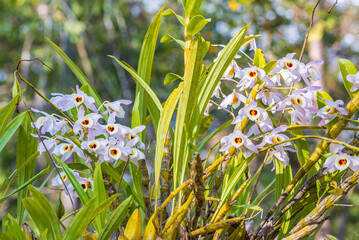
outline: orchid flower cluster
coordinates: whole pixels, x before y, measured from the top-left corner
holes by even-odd
[[[50,100],[60,110],[68,113],[74,121],[73,123],[67,119],[55,114],[50,114],[33,108],[32,111],[43,114],[34,122],[33,127],[37,129],[40,135],[33,135],[39,137],[43,140],[39,141],[38,150],[40,154],[47,151],[52,155],[56,155],[64,162],[68,162],[71,157],[75,155],[83,160],[85,164],[89,164],[96,159],[97,163],[108,162],[114,165],[120,160],[132,162],[138,166],[138,161],[145,158],[143,151],[145,147],[138,134],[144,130],[146,126],[139,126],[132,129],[117,122],[117,118],[121,119],[125,117],[125,112],[121,105],[127,105],[132,102],[129,100],[119,100],[112,102],[106,101],[97,109],[94,98],[88,95],[76,85],[76,92],[69,95],[65,95],[55,92]],[[75,197],[78,196],[65,173],[62,172],[52,180],[52,186],[62,186],[65,182],[67,191],[65,192]],[[92,179],[81,177],[79,173],[72,171],[75,176],[84,190],[86,191],[93,186]],[[100,113],[101,107],[105,109]]]
[[[317,99],[315,91],[320,90],[319,86],[312,86],[310,81],[316,81],[321,79],[320,73],[312,66],[320,66],[324,61],[313,61],[306,64],[294,59],[295,53],[291,53],[276,62],[272,68],[260,68],[251,64],[243,69],[233,60],[223,76],[212,97],[222,100],[217,104],[218,108],[235,114],[235,110],[239,109],[231,124],[236,124],[234,131],[221,139],[221,147],[219,151],[224,152],[233,147],[249,156],[264,147],[273,145],[269,151],[269,160],[265,160],[267,165],[275,159],[284,165],[289,165],[288,151],[297,152],[291,147],[292,143],[288,141],[289,137],[284,134],[288,127],[295,125],[308,125],[319,120],[318,126],[324,126],[329,123],[339,115],[348,115],[347,111],[341,106],[345,103],[341,100],[320,99],[327,104],[318,110],[315,103]],[[328,171],[343,170],[348,167],[355,171],[359,168],[359,159],[340,152],[327,159],[324,165]],[[230,94],[226,95],[220,86],[223,81],[235,82],[236,85]],[[359,89],[359,72],[355,75],[348,75],[347,80],[353,83],[352,91]],[[286,125],[280,125],[284,113],[290,114],[290,123]],[[241,127],[241,123],[248,121],[249,128],[246,134]],[[293,87],[300,82],[306,87],[300,89]],[[274,121],[275,117],[279,117],[278,126],[276,127]],[[289,93],[285,96],[281,95],[285,91]]]

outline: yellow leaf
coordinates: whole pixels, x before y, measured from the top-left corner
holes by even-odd
[[[140,212],[137,208],[132,214],[126,226],[124,234],[127,239],[132,240],[140,240],[142,231],[142,221],[141,217]]]

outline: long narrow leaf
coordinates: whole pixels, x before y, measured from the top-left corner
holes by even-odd
[[[61,231],[59,221],[54,210],[49,202],[46,197],[33,187],[34,186],[29,185],[28,187],[32,195],[33,199],[29,198],[26,198],[22,201],[25,207],[40,232],[44,232],[48,228],[47,239],[52,240],[62,239],[61,236]]]
[[[145,83],[149,86],[153,63],[154,54],[158,36],[160,26],[162,18],[164,6],[163,6],[154,18],[147,31],[143,42],[140,54],[137,73],[139,77],[143,79]],[[148,96],[143,86],[139,84],[136,84],[136,96],[133,108],[132,115],[132,121],[131,126],[132,128],[136,127],[140,125],[144,125],[146,121],[147,109],[149,110],[154,124],[155,129],[158,129],[154,119],[153,119],[155,112],[151,112],[154,108],[152,101],[147,101]],[[145,141],[145,133],[141,133],[140,135],[144,143]]]
[[[75,190],[79,197],[79,198],[84,206],[89,200],[89,197],[88,197],[78,181],[68,166],[57,157],[56,156],[52,156],[58,161],[58,163],[63,169],[65,173]]]
[[[20,127],[19,132],[17,145],[16,164],[18,170],[21,166],[37,151],[37,138],[30,135],[36,133],[35,129],[31,125],[31,121],[30,114],[26,113]],[[27,166],[18,172],[17,181],[17,187],[20,187],[30,179],[34,176],[35,172],[36,161],[33,161],[29,163],[28,162]],[[22,203],[22,199],[23,199],[29,195],[28,189],[24,189],[18,192],[17,205],[17,214],[18,220],[21,225],[23,217],[24,211],[24,207]]]
[[[126,216],[129,210],[129,208],[132,204],[133,198],[132,200],[132,196],[130,196],[117,207],[113,212],[100,235],[99,234],[98,240],[106,240],[110,238],[113,233],[118,227],[122,222]]]
[[[163,155],[164,147],[166,136],[170,126],[170,123],[178,101],[183,89],[183,83],[180,84],[170,95],[165,103],[164,107],[162,111],[159,123],[159,127],[157,131],[157,139],[155,159],[155,183],[153,187],[155,195],[155,199],[157,199],[158,191],[161,166]]]
[[[91,96],[94,97],[97,107],[99,107],[102,103],[102,101],[99,95],[88,79],[86,77],[84,74],[68,56],[53,42],[50,39],[46,38],[46,39],[50,44],[53,48],[60,56],[71,70],[75,75],[82,85],[88,85],[90,89]]]
[[[94,187],[93,194],[94,192],[94,197],[96,197],[96,203],[99,204],[104,201],[106,200],[106,193],[102,175],[101,164],[98,163],[95,168],[94,175]],[[98,227],[98,231],[101,231],[102,229],[105,224],[106,216],[107,215],[106,211],[103,211],[99,216],[94,219]]]
[[[7,198],[16,193],[20,191],[26,187],[39,178],[43,175],[47,173],[49,170],[49,165],[48,167],[37,174],[22,185],[7,195],[5,196],[0,199],[0,203],[1,203],[7,199]]]
[[[1,152],[7,143],[14,134],[19,127],[25,116],[26,112],[23,112],[15,118],[7,125],[3,134],[0,138],[0,152]]]
[[[67,239],[74,240],[79,238],[83,233],[86,228],[91,222],[91,221],[108,207],[115,199],[119,195],[115,195],[97,205],[97,201],[96,197],[95,197],[91,199],[85,204],[71,221],[64,234],[63,239]]]
[[[11,118],[11,117],[13,114],[16,107],[15,103],[16,104],[19,97],[19,95],[17,95],[5,106],[0,109],[0,137],[2,136],[6,129],[7,125]]]
[[[132,75],[133,79],[145,89],[150,98],[148,100],[153,102],[155,104],[150,104],[148,105],[150,109],[151,118],[155,129],[157,129],[160,116],[160,112],[163,110],[161,103],[154,92],[153,91],[148,85],[133,69],[123,62],[119,61],[116,57],[112,56],[108,56],[114,59],[127,71]]]

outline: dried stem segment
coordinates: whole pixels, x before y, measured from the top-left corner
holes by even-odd
[[[168,197],[171,191],[171,189],[173,178],[173,173],[171,168],[173,159],[172,158],[171,154],[172,150],[171,139],[170,133],[168,132],[166,137],[165,142],[162,161],[161,168],[160,182],[161,186],[160,188],[161,196],[161,203],[163,203]],[[165,220],[168,216],[166,209],[164,209],[162,215]]]
[[[303,228],[299,231],[291,235],[287,236],[284,240],[298,240],[303,239],[311,234],[318,229],[318,227],[328,218],[326,218],[322,220],[309,225]]]
[[[339,187],[342,191],[341,195],[332,194],[323,199],[307,216],[297,223],[297,224],[290,232],[290,234],[293,234],[297,232],[309,224],[312,223],[316,222],[326,211],[345,196],[351,188],[355,186],[358,180],[359,176],[359,170],[357,170],[354,174],[349,177],[343,182],[341,183]]]
[[[320,158],[329,145],[329,141],[321,140],[318,144],[315,150],[311,156],[305,164],[299,170],[294,177],[291,182],[287,187],[278,200],[268,212],[265,219],[257,230],[255,234],[256,236],[260,230],[265,224],[270,217],[271,217],[274,212],[286,198],[300,180],[311,168]],[[335,139],[345,127],[347,123],[347,119],[352,117],[355,112],[359,109],[359,94],[356,94],[354,98],[348,103],[345,109],[349,113],[346,116],[342,115],[339,118],[336,124],[326,133],[325,137],[332,139]]]
[[[205,188],[205,184],[203,178],[203,168],[202,161],[200,158],[200,154],[195,152],[194,157],[192,164],[191,178],[193,181],[193,190],[195,198],[194,207],[195,214],[194,215],[192,219],[192,229],[195,229],[197,224],[198,219],[200,216],[205,203],[205,194],[204,196]]]
[[[204,227],[203,227],[191,232],[190,235],[194,237],[195,236],[201,235],[205,235],[223,228],[236,224],[240,223],[245,219],[242,217],[236,217],[238,218],[233,218],[224,220],[216,223],[210,224]]]
[[[194,197],[194,194],[191,194],[188,198],[186,202],[169,218],[166,224],[162,233],[163,235],[163,240],[168,239],[174,239],[173,237],[176,233],[180,224],[184,219],[190,206]]]
[[[144,203],[145,203],[145,207],[146,221],[148,221],[151,215],[152,211],[150,199],[149,184],[150,180],[149,179],[149,175],[148,170],[145,159],[142,159],[140,162],[140,166],[139,166],[142,173],[142,187]]]
[[[324,168],[322,168],[314,175],[307,180],[301,187],[298,191],[290,200],[287,204],[280,209],[279,213],[275,216],[273,221],[274,223],[279,220],[282,215],[288,210],[305,195],[305,193],[315,185],[315,181],[318,180],[324,176]]]
[[[222,206],[217,215],[212,222],[217,222],[222,219],[225,215],[232,207],[239,197],[243,191],[244,189],[247,185],[249,181],[249,179],[247,179],[234,193],[223,206]]]

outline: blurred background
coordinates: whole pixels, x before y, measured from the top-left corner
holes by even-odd
[[[130,76],[116,63],[106,55],[113,55],[136,68],[143,37],[154,15],[165,4],[179,14],[183,14],[181,3],[171,0],[94,0],[90,1],[80,0],[30,0],[1,0],[0,9],[0,107],[6,104],[11,98],[11,90],[13,83],[13,74],[20,59],[39,58],[53,69],[51,71],[40,64],[23,62],[20,68],[22,75],[48,97],[53,92],[69,93],[79,83],[73,74],[46,41],[46,37],[56,43],[83,71],[104,100],[134,99],[135,85]],[[267,61],[284,57],[287,53],[296,52],[298,56],[310,22],[311,12],[316,1],[298,0],[204,0],[202,7],[202,15],[213,20],[201,31],[204,38],[214,44],[226,44],[239,29],[250,23],[249,34],[259,34],[263,36],[257,40],[257,46],[262,49]],[[303,61],[324,60],[325,64],[319,69],[323,79],[319,84],[335,99],[341,99],[347,102],[348,97],[342,82],[336,58],[349,58],[359,69],[359,0],[353,0],[322,0],[316,12],[313,26]],[[151,86],[163,102],[169,94],[178,84],[177,82],[165,87],[163,81],[167,73],[172,72],[183,75],[183,56],[182,49],[174,43],[162,44],[158,42],[156,50],[151,81]],[[346,204],[356,205],[356,207],[338,207],[325,228],[325,232],[337,236],[341,239],[359,239],[358,229],[359,225],[359,195],[351,193],[345,200]],[[9,143],[0,156],[0,183],[15,169],[15,144]],[[183,39],[183,29],[175,17],[163,18],[159,38],[168,33],[179,39]],[[28,106],[51,111],[53,110],[28,87],[24,97]],[[9,211],[15,210],[16,206],[8,202],[0,211],[0,219]],[[215,58],[220,48],[212,47],[206,58],[208,64]],[[217,117],[210,130],[220,126],[224,117]],[[237,60],[240,67],[246,67],[248,60],[244,57]],[[271,180],[270,171],[266,177]],[[131,114],[128,112],[127,125]],[[253,52],[245,51],[253,57]]]

